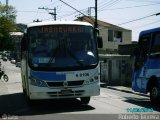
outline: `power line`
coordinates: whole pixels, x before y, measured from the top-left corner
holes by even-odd
[[[133,28],[133,29],[137,29],[138,28],[143,27],[157,23],[159,23],[160,21],[160,20],[152,22],[151,22],[147,24],[143,25]]]
[[[151,6],[160,4],[160,3],[156,3],[152,4],[149,4],[136,6],[125,7],[115,8],[111,9],[107,9],[99,10],[99,11],[112,10],[127,9],[133,8],[144,7]]]
[[[63,15],[57,17],[60,18],[69,17],[70,16],[77,13],[75,10],[74,12]]]
[[[35,13],[38,11],[20,11],[22,10],[16,12],[28,12],[31,13],[29,12]],[[38,12],[41,13],[47,13],[45,12]]]
[[[92,21],[94,22],[94,27],[97,28],[97,0],[95,0],[95,20],[89,17],[88,18]],[[61,0],[58,0],[70,7],[84,16],[88,16],[86,15],[80,11],[73,7],[67,3]]]
[[[77,11],[75,11],[73,12],[59,16],[58,18],[61,18],[68,17],[72,15],[77,14]],[[87,10],[85,9],[81,9],[83,10],[79,10],[82,11]]]
[[[115,1],[111,0],[110,1],[100,6],[99,5],[99,10],[101,10],[107,7],[111,7],[121,1],[122,0],[113,0]]]
[[[73,7],[67,3],[61,0],[58,1],[60,1],[73,9],[78,12],[85,16],[87,16],[85,14],[78,10]]]
[[[155,3],[159,3],[159,2],[151,0],[127,0],[125,1],[137,2],[144,2]],[[158,0],[158,1],[159,1],[160,0]]]
[[[61,0],[58,1],[60,1],[71,8],[78,12],[84,16],[88,16],[87,15],[83,13],[79,10],[78,10],[67,3]],[[95,8],[96,13],[95,11],[96,15],[95,13],[95,20],[91,19],[93,18],[88,17],[89,19],[95,23],[95,28],[97,26],[96,21],[97,23],[97,14],[96,16],[97,12],[97,9]],[[96,2],[95,7],[97,7],[97,0],[95,0],[95,4]]]
[[[128,24],[129,23],[137,21],[143,19],[153,16],[157,16],[160,15],[160,13],[155,13],[157,14],[154,14],[143,17],[136,19],[126,22],[119,24],[118,25]]]
[[[105,6],[115,1],[116,0],[107,0],[109,1],[105,1],[102,5],[102,2],[101,5],[97,6],[100,8]]]

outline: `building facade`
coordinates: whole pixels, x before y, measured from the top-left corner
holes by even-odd
[[[17,62],[20,61],[21,55],[21,41],[23,34],[22,32],[10,32],[10,34],[14,43],[14,51],[12,51],[13,56],[12,56]]]
[[[103,40],[103,48],[99,49],[99,53],[104,54],[113,54],[118,53],[118,46],[120,45],[131,44],[131,39],[132,31],[115,25],[99,20],[97,20],[98,27],[100,36],[102,36]],[[83,21],[91,23],[93,26],[94,24],[94,19],[92,17],[86,16],[82,16],[84,17],[80,17],[75,20],[78,21]]]

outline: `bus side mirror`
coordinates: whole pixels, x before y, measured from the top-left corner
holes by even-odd
[[[98,48],[103,48],[103,41],[101,36],[97,36]]]
[[[24,35],[21,42],[21,51],[26,51],[27,47],[27,45],[26,36]]]

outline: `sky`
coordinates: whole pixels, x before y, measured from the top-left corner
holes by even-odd
[[[138,39],[138,35],[142,30],[151,29],[156,27],[160,27],[160,15],[158,16],[154,15],[157,13],[160,13],[160,0],[97,0],[98,2],[98,19],[102,21],[106,22],[122,27],[126,29],[132,30],[132,41],[137,41]],[[76,11],[59,0],[8,0],[8,5],[14,6],[17,11],[17,15],[16,22],[19,23],[27,24],[33,22],[33,20],[37,20],[38,19],[43,21],[48,20],[53,20],[53,16],[48,13],[52,13],[55,11],[52,9],[56,8],[56,19],[59,20],[73,20],[77,18],[77,17],[82,15]],[[62,0],[65,2],[85,14],[88,15],[88,8],[91,7],[91,15],[94,16],[94,11],[93,7],[95,7],[95,0]],[[6,0],[0,0],[1,4],[6,4]],[[48,8],[48,10],[43,9],[40,8]]]

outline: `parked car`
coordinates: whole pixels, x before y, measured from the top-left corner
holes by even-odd
[[[1,59],[3,59],[3,61],[7,61],[7,57],[5,56]]]
[[[16,60],[12,58],[11,61],[12,64],[15,64],[16,62]]]
[[[21,62],[16,62],[16,67],[21,67]]]

